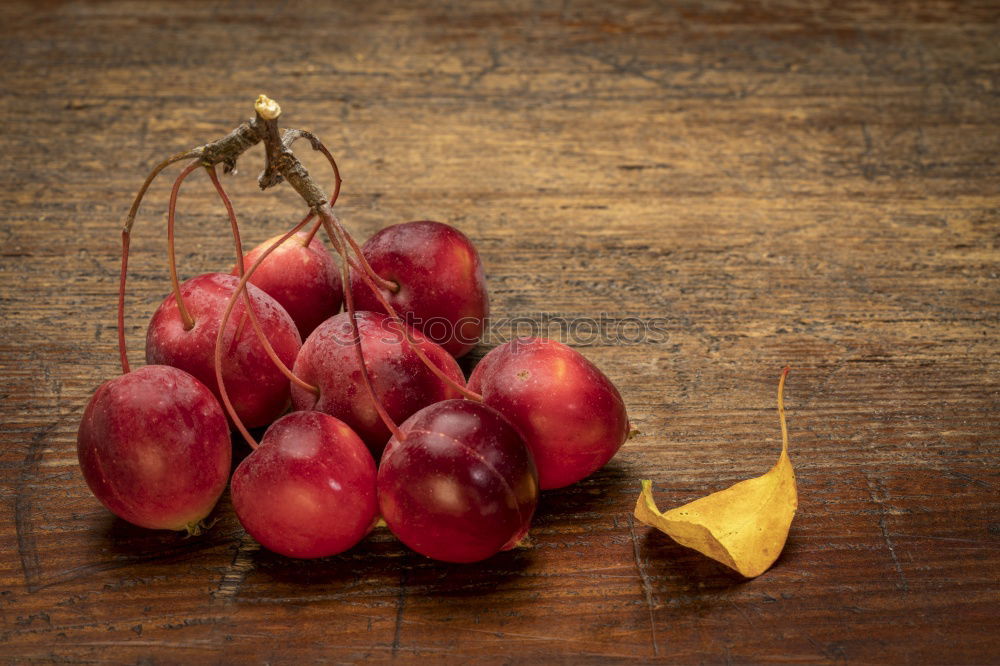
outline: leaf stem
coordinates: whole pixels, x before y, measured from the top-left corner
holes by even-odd
[[[790,367],[786,366],[782,372],[779,380],[777,401],[779,417],[782,435],[782,455],[787,455],[788,445],[788,434],[783,397],[785,381],[790,371]]]

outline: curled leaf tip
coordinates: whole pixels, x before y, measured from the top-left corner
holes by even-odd
[[[797,492],[794,472],[787,453],[788,439],[783,400],[785,378],[790,370],[786,367],[782,372],[778,389],[778,409],[782,435],[782,450],[777,463],[763,476],[745,480],[727,488],[665,512],[659,510],[652,495],[651,480],[643,480],[634,513],[636,519],[660,530],[682,545],[692,548],[750,578],[763,574],[777,559],[783,548],[797,508]]]

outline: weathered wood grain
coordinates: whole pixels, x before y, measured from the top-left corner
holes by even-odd
[[[1000,495],[1000,277],[1000,6],[995,2],[686,2],[265,3],[12,2],[0,4],[0,148],[0,398],[0,657],[19,661],[266,662],[432,660],[601,662],[612,660],[980,663],[1000,660]],[[521,316],[658,320],[662,335],[637,344],[579,334],[574,342],[619,385],[640,433],[595,477],[543,497],[529,546],[468,567],[419,558],[382,530],[345,555],[307,564],[269,554],[243,533],[225,496],[214,529],[195,539],[135,529],[107,513],[90,494],[75,464],[75,427],[94,387],[117,373],[114,322],[118,227],[145,172],[161,157],[221,135],[251,114],[251,101],[262,91],[282,102],[287,124],[314,130],[335,150],[345,178],[338,211],[360,239],[393,222],[430,217],[457,225],[478,244],[487,267],[497,342]],[[786,398],[801,505],[784,553],[771,572],[748,582],[631,519],[640,478],[652,478],[662,506],[678,504],[765,470],[778,454],[775,385],[783,365],[793,366]],[[163,224],[168,183],[155,185],[135,227],[127,324],[132,361],[140,363],[145,322],[167,290]],[[224,214],[204,178],[192,178],[181,193],[179,256],[184,275],[229,266],[232,254]],[[301,209],[290,191],[255,192],[260,153],[253,152],[228,181],[249,246],[289,226]]]

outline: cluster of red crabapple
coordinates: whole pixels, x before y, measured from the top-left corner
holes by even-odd
[[[360,248],[331,210],[341,186],[334,158],[314,135],[298,130],[277,131],[278,105],[261,95],[255,118],[220,140],[170,158],[156,167],[141,189],[124,226],[119,305],[119,345],[123,374],[101,385],[88,403],[78,434],[78,455],[84,477],[97,498],[116,515],[141,527],[196,531],[229,483],[235,512],[243,527],[266,548],[291,557],[308,558],[337,554],[359,543],[380,518],[412,550],[443,561],[473,562],[515,546],[527,533],[541,490],[568,486],[601,468],[624,443],[630,428],[622,399],[609,379],[575,350],[549,339],[515,339],[488,352],[467,380],[455,359],[469,352],[481,337],[489,309],[482,262],[470,240],[455,227],[422,220],[386,227]],[[146,331],[146,367],[130,370],[124,342],[124,297],[130,232],[142,197],[155,177],[169,164],[190,158],[172,186],[167,219],[168,253],[172,291],[156,310]],[[174,258],[174,219],[180,184],[196,169],[204,167],[228,212],[238,259],[232,272],[204,274],[180,283]],[[217,163],[231,171],[239,155],[257,142],[264,143],[267,162],[259,183],[264,188],[285,180],[306,200],[311,212],[287,233],[268,240],[243,257],[236,215],[215,171]],[[303,137],[327,157],[337,179],[329,201],[291,152],[291,144]],[[231,427],[239,431],[254,450],[230,474],[232,453]],[[317,234],[322,228],[340,258],[339,266]],[[259,444],[248,429],[268,426]]]

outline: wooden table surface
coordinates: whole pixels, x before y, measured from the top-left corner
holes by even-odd
[[[268,3],[242,2],[7,2],[0,9],[0,178],[0,397],[0,659],[18,661],[184,663],[426,660],[599,663],[607,661],[937,663],[1000,663],[1000,472],[1000,161],[1000,4],[991,1],[681,2]],[[344,555],[303,563],[267,553],[243,532],[224,494],[213,529],[196,538],[135,528],[109,514],[88,491],[76,462],[75,437],[82,411],[96,385],[118,374],[115,329],[119,226],[144,175],[162,157],[218,137],[252,115],[252,100],[263,91],[282,102],[284,125],[314,130],[335,150],[345,179],[338,212],[359,240],[396,221],[437,218],[463,229],[482,251],[493,305],[493,331],[465,368],[515,329],[540,321],[574,344],[619,386],[639,433],[604,470],[576,486],[543,494],[528,546],[473,565],[446,565],[418,556],[381,529]],[[748,581],[631,518],[641,478],[652,478],[661,506],[673,506],[767,470],[778,454],[775,384],[784,364],[793,366],[785,398],[801,504],[783,554],[770,572]],[[164,234],[168,179],[155,185],[136,225],[126,325],[133,364],[141,363],[145,323],[168,288]],[[182,276],[229,267],[232,254],[224,212],[200,173],[182,190],[177,243]],[[257,193],[258,148],[227,181],[250,246],[289,227],[303,209],[287,188]],[[559,331],[554,317],[585,323]]]

